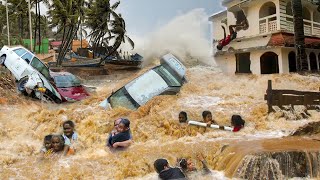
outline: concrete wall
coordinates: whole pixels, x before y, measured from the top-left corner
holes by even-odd
[[[223,29],[221,27],[222,24],[221,21],[227,18],[227,13],[221,15],[217,17],[215,17],[213,18],[211,30],[212,34],[212,39],[219,40],[223,38]],[[227,32],[225,33],[228,33],[228,30],[226,29]]]
[[[288,61],[288,53],[291,51],[284,49],[278,48],[274,48],[274,49],[250,51],[250,57],[251,65],[250,69],[252,72],[252,74],[261,74],[260,59],[260,58],[264,53],[269,52],[273,52],[278,55],[279,74],[280,73],[284,73],[289,72]],[[217,64],[221,69],[224,72],[228,74],[234,74],[236,70],[236,58],[234,54],[230,54],[228,55],[220,56],[215,58]],[[282,53],[287,53],[285,54]]]
[[[252,1],[254,2],[250,4],[249,7],[244,7],[243,9],[247,18],[249,23],[249,27],[248,29],[244,31],[242,30],[238,32],[238,38],[248,36],[254,36],[259,34],[259,13],[260,9],[265,3],[269,2],[273,2],[276,6],[277,13],[279,16],[279,0],[255,0],[257,1]],[[236,18],[235,18],[233,13],[228,11],[227,15],[228,21],[228,26],[230,25],[234,25],[236,21]]]
[[[215,57],[215,60],[217,64],[222,71],[223,72],[227,74],[234,74],[236,71],[236,62],[235,55],[233,54],[228,54],[230,55],[218,56],[220,57]]]

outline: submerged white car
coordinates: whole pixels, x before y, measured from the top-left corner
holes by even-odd
[[[130,109],[135,110],[146,103],[155,96],[160,95],[166,95],[175,94],[179,91],[185,80],[186,67],[172,54],[167,54],[162,57],[160,61],[161,65],[155,67],[138,77],[133,80],[112,94],[99,105],[105,108],[113,108],[121,106]]]
[[[39,76],[42,82],[41,86],[42,85],[45,89],[43,96],[47,99],[54,102],[59,103],[62,101],[61,96],[54,86],[49,82],[52,78],[50,75],[50,71],[48,67],[31,52],[25,48],[21,46],[12,47],[4,46],[3,47],[0,52],[0,65],[3,65],[11,71],[15,78],[18,82],[18,90],[25,93],[25,89],[24,85],[28,82],[29,76],[35,73]]]

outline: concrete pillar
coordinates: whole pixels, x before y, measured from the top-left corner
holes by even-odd
[[[319,53],[317,54],[316,55],[317,66],[318,72],[320,70],[319,63]]]
[[[305,53],[307,54],[308,68],[309,72],[311,70],[310,61],[310,52],[308,51]]]

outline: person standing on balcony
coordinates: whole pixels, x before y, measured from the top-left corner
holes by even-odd
[[[242,29],[247,29],[248,25],[247,21],[245,20],[240,23],[241,24],[231,25],[229,27],[229,34],[227,37],[226,34],[225,27],[224,26],[220,26],[223,28],[224,34],[224,38],[219,41],[217,47],[218,50],[222,50],[223,47],[227,45],[234,39],[237,37],[237,29],[241,30]]]

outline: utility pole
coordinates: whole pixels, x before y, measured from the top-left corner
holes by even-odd
[[[30,0],[28,0],[28,4],[29,16],[29,27],[30,41],[30,48],[31,52],[33,52],[33,48],[32,43],[33,45],[32,38],[32,26],[31,22],[32,24],[31,19],[31,11]]]
[[[10,46],[10,39],[9,28],[9,24],[8,9],[8,1],[6,0],[6,13],[7,27],[7,32],[8,42],[8,46]]]

